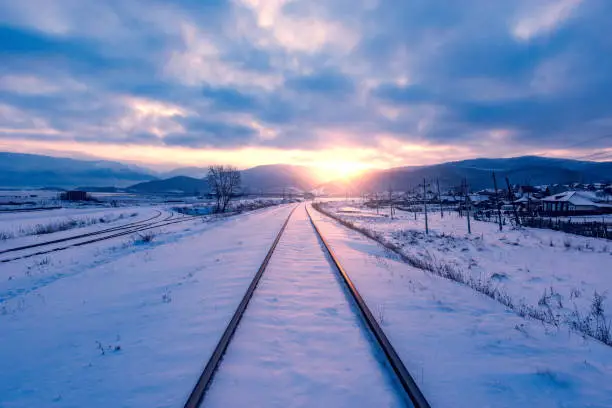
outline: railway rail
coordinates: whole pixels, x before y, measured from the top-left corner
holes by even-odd
[[[370,333],[379,349],[386,358],[387,365],[400,386],[400,392],[404,394],[404,401],[417,408],[430,408],[429,404],[374,317],[372,313],[354,285],[345,269],[341,265],[328,243],[324,238],[307,208],[306,212],[316,235],[331,263],[339,275],[352,300],[356,306],[365,327]],[[198,408],[202,405],[215,375],[250,302],[264,273],[293,214],[298,206],[295,206],[280,229],[271,246],[221,337],[184,405],[185,408]]]
[[[69,236],[64,238],[51,240],[43,242],[15,247],[0,251],[0,255],[7,253],[13,252],[45,246],[68,241],[102,234],[119,230],[147,223],[159,218],[164,214],[160,211],[156,210],[157,214],[147,219],[133,222],[101,230],[88,233]],[[167,217],[164,221],[168,219]]]
[[[174,213],[159,221],[155,221],[164,214],[158,210],[158,214],[146,220],[137,221],[132,223],[103,230],[89,233],[76,235],[60,239],[53,240],[35,244],[12,248],[6,250],[0,251],[0,255],[38,248],[51,246],[56,244],[67,243],[69,244],[48,249],[43,249],[21,255],[0,259],[0,263],[5,263],[36,256],[68,249],[115,238],[136,233],[143,231],[184,222],[199,218],[198,216],[184,216],[175,218]],[[81,239],[87,239],[84,241],[78,241]]]
[[[64,207],[57,206],[53,206],[55,207],[46,207],[26,208],[8,209],[4,208],[0,209],[0,214],[22,213],[27,212],[45,211],[50,210],[62,209]]]

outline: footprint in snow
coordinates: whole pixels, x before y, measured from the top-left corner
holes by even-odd
[[[324,314],[332,316],[337,316],[338,314],[338,312],[336,308],[330,307],[326,307],[328,308],[324,308],[321,310],[325,313]]]

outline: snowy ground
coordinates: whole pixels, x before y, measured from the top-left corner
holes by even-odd
[[[64,237],[78,233],[85,233],[144,220],[150,218],[159,213],[157,208],[135,207],[137,208],[90,208],[84,209],[64,208],[45,211],[10,213],[0,213],[0,249]],[[54,228],[59,231],[50,233]],[[39,234],[40,229],[46,233]]]
[[[181,407],[186,399],[246,289],[293,205],[282,205],[225,218],[208,217],[156,229],[152,243],[125,237],[0,265],[0,407]],[[316,221],[433,407],[612,407],[612,348],[561,325],[557,327],[522,318],[498,302],[457,283],[410,266],[377,243],[312,210]],[[214,406],[394,406],[398,404],[390,383],[323,253],[300,205],[293,217],[228,351],[206,401]],[[588,313],[593,292],[610,290],[612,258],[607,242],[545,230],[495,231],[496,224],[473,222],[473,235],[466,234],[464,217],[430,218],[431,234],[425,237],[422,217],[415,222],[412,214],[400,213],[396,221],[359,208],[358,204],[337,202],[329,206],[342,217],[377,232],[411,256],[449,264],[469,274],[486,277],[519,301],[537,305],[546,287],[548,307],[561,314],[570,312],[575,305],[583,313]],[[137,219],[146,218],[154,208],[141,207]],[[609,298],[603,305],[610,310]]]
[[[312,215],[377,318],[407,367],[412,372],[432,407],[609,407],[612,403],[612,349],[594,340],[584,338],[563,327],[557,328],[521,318],[497,302],[464,286],[409,266],[392,253],[373,241],[312,210]]]
[[[203,405],[209,407],[392,407],[405,406],[395,387],[395,382],[372,343],[369,333],[365,331],[347,293],[322,249],[304,208],[302,204],[293,215],[252,299],[223,360]]]
[[[102,242],[56,253],[51,257],[33,258],[2,265],[0,272],[0,359],[3,368],[0,372],[0,407],[56,406],[61,407],[177,407],[182,405],[275,236],[292,206],[280,206],[206,223],[197,220],[160,229],[152,244],[135,243],[129,240]]]
[[[388,209],[381,209],[379,216],[375,210],[363,208],[356,203],[332,202],[324,207],[346,220],[377,233],[385,240],[399,246],[403,254],[436,265],[449,265],[462,273],[488,282],[511,297],[516,304],[523,303],[534,307],[549,308],[563,320],[578,310],[583,317],[590,312],[595,291],[607,296],[603,303],[604,309],[608,311],[608,318],[612,318],[612,242],[604,239],[590,238],[550,230],[526,228],[517,230],[507,226],[500,232],[497,224],[471,220],[472,235],[467,233],[467,218],[447,212],[443,218],[437,213],[428,213],[429,235],[425,234],[424,214],[420,213],[415,221],[414,214],[397,210],[395,220],[388,217]]]
[[[25,208],[54,206],[58,205],[58,197],[59,193],[57,191],[43,190],[0,190],[0,210],[13,210],[17,208]]]

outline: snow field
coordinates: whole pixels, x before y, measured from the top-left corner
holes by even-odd
[[[397,211],[395,220],[388,217],[388,209],[382,209],[378,216],[375,210],[361,208],[358,204],[337,202],[324,204],[325,208],[334,212],[343,219],[376,233],[384,240],[400,248],[401,252],[409,257],[439,266],[447,265],[464,274],[491,284],[495,288],[509,295],[515,305],[524,304],[555,316],[561,322],[574,318],[576,311],[583,319],[591,313],[595,293],[604,295],[603,307],[608,319],[612,319],[612,241],[578,236],[550,230],[529,228],[513,229],[506,225],[501,233],[496,224],[471,220],[472,234],[467,235],[467,219],[447,211],[442,219],[439,212],[428,213],[429,235],[425,234],[424,214],[417,214],[417,221],[412,213]],[[352,208],[352,212],[346,212],[346,207]]]
[[[302,204],[294,213],[280,241],[228,348],[204,401],[206,407],[361,407],[388,407],[405,406],[397,390],[392,374],[384,363],[384,358],[360,320],[359,312],[323,251]]]
[[[176,407],[182,405],[289,211],[292,206],[281,206],[207,223],[197,220],[173,226],[163,231],[149,244],[107,241],[55,253],[47,265],[36,266],[37,258],[3,265],[0,275],[0,323],[3,334],[0,338],[0,360],[6,369],[0,370],[0,407],[58,406],[65,407]]]
[[[577,335],[566,327],[555,328],[535,321],[521,318],[497,302],[466,287],[409,266],[388,250],[359,233],[346,228],[313,209],[312,214],[321,230],[378,320],[385,332],[433,407],[512,407],[521,406],[554,407],[608,407],[612,405],[612,351],[600,342]]]

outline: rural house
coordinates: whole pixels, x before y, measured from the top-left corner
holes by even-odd
[[[573,191],[568,191],[560,194],[545,197],[542,201],[542,209],[545,214],[554,216],[575,215],[591,215],[607,213],[612,213],[612,205],[597,202],[593,196],[583,192]]]

